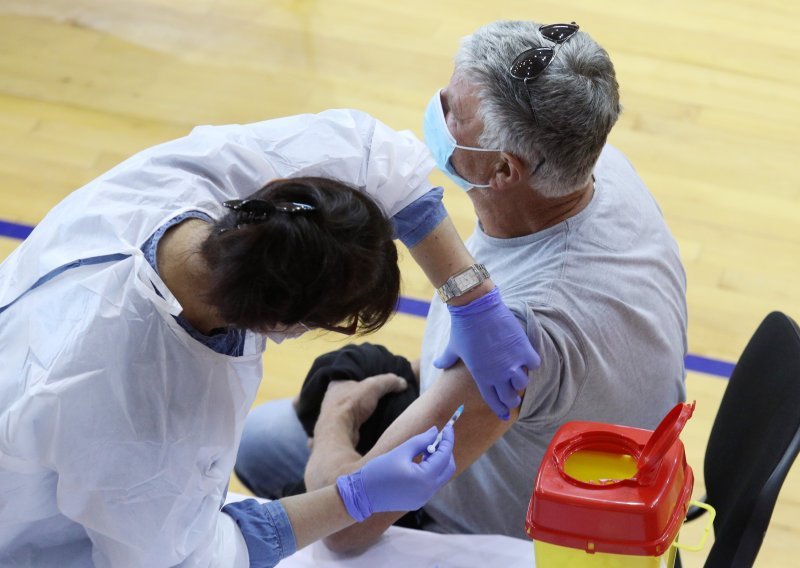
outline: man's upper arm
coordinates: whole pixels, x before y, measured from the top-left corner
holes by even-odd
[[[458,475],[476,460],[500,437],[511,427],[518,415],[518,409],[512,412],[511,418],[505,422],[499,419],[484,402],[471,376],[460,361],[456,366],[443,372],[442,376],[393,422],[370,451],[359,461],[359,466],[375,456],[385,453],[411,437],[424,431],[434,424],[441,429],[460,404],[464,404],[463,414],[455,426],[455,445],[454,456]],[[331,549],[342,551],[363,548],[373,542],[405,512],[375,514],[363,523],[354,525],[326,539],[326,543]]]

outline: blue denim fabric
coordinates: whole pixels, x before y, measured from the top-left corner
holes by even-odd
[[[281,498],[286,487],[293,487],[302,481],[306,465],[310,455],[307,436],[298,418],[290,399],[286,398],[268,402],[253,408],[246,418],[235,467],[235,473],[245,486],[257,496],[273,499]]]
[[[416,245],[434,229],[438,226],[441,221],[446,217],[447,213],[442,203],[443,193],[443,188],[439,187],[430,191],[407,206],[392,217],[396,238],[401,240],[406,247],[410,248]]]
[[[268,568],[274,566],[283,559],[293,554],[296,550],[296,540],[288,517],[282,505],[276,500],[262,505],[252,498],[243,501],[232,503],[225,506],[222,511],[232,517],[239,527],[246,543],[249,556],[250,566],[256,568]]]
[[[180,326],[196,340],[218,353],[233,356],[242,356],[245,340],[245,330],[230,328],[222,332],[207,336],[198,331],[184,318],[176,315],[175,319]],[[146,259],[157,273],[157,247],[160,240],[169,228],[189,218],[194,218],[209,222],[214,222],[209,216],[199,211],[188,211],[173,218],[158,229],[141,247]]]

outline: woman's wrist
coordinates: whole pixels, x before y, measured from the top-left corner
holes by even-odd
[[[487,294],[496,287],[491,278],[487,278],[476,287],[462,295],[454,297],[446,303],[450,306],[460,306],[465,305]]]

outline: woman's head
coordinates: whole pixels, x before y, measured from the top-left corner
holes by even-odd
[[[256,330],[273,329],[277,326],[302,323],[311,327],[328,327],[347,324],[357,320],[360,332],[369,332],[380,328],[392,314],[399,296],[399,273],[391,223],[370,197],[340,182],[322,178],[304,177],[273,181],[241,202],[228,204],[232,209],[216,225],[202,247],[201,253],[209,268],[211,280],[206,300],[229,325]]]

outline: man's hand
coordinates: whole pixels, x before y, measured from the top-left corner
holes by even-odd
[[[370,377],[360,381],[333,381],[329,384],[321,406],[319,422],[335,421],[348,430],[348,434],[354,446],[358,443],[360,426],[373,414],[379,401],[385,394],[404,391],[408,384],[401,376],[390,373]]]

